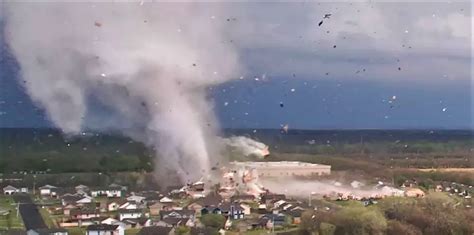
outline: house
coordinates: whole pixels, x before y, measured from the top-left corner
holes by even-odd
[[[150,210],[150,214],[153,215],[159,215],[159,212],[162,210],[173,210],[173,208],[175,205],[174,201],[171,199],[167,197],[162,197],[159,201],[152,204],[148,206]]]
[[[125,202],[120,205],[119,205],[118,209],[138,209],[138,205],[137,204],[133,202],[127,202],[129,201]]]
[[[56,189],[57,187],[50,185],[45,185],[41,187],[39,187],[40,193],[40,195],[45,196],[52,196],[52,191],[55,191],[52,189]]]
[[[251,213],[251,209],[250,205],[249,205],[245,203],[240,203],[240,206],[243,210],[244,215],[250,215]]]
[[[171,211],[161,211],[160,213],[160,217],[161,219],[170,218],[178,218],[182,219],[185,218],[193,220],[195,219],[195,212],[191,210],[173,210]]]
[[[79,185],[75,187],[75,189],[76,193],[80,194],[84,194],[83,195],[88,193],[90,190],[88,186],[84,185]]]
[[[148,227],[152,225],[152,223],[151,219],[142,217],[143,218],[133,219],[125,219],[121,221],[121,222],[125,224],[125,228],[127,229],[132,228],[138,229],[139,228]]]
[[[220,206],[221,214],[223,215],[229,219],[231,220],[242,219],[244,218],[244,210],[239,204],[235,203],[224,203]]]
[[[143,204],[146,198],[142,196],[136,195],[132,195],[128,197],[127,198],[126,200],[130,202],[133,202],[137,204]]]
[[[77,205],[73,204],[68,204],[65,206],[63,206],[63,214],[67,216],[71,215],[70,214],[70,211],[75,209],[79,209]]]
[[[209,214],[210,213],[217,214],[221,214],[231,220],[244,218],[244,210],[239,204],[235,203],[222,203],[221,205],[217,206],[208,206],[204,207],[201,211],[201,215]]]
[[[120,221],[116,219],[112,218],[108,217],[110,218],[103,219],[105,220],[100,221],[100,224],[105,224],[114,225],[120,223]]]
[[[96,218],[100,217],[100,213],[99,211],[95,209],[82,208],[80,209],[74,209],[70,210],[70,215],[71,219],[80,220],[85,220],[89,219]]]
[[[89,196],[85,195],[73,194],[75,195],[67,194],[63,196],[62,195],[61,202],[63,206],[65,206],[69,204],[77,204],[82,205],[92,203],[92,198]]]
[[[267,194],[262,195],[261,199],[261,203],[268,204],[272,202],[273,201],[283,200],[287,197],[283,194],[271,194],[267,193]]]
[[[118,210],[119,214],[119,220],[121,221],[125,219],[133,219],[140,218],[144,216],[142,210],[140,209],[120,209]]]
[[[174,228],[170,227],[153,226],[151,227],[145,227],[140,230],[137,235],[174,235],[175,233]]]
[[[268,219],[267,229],[268,228],[283,226],[286,224],[286,218],[284,215],[280,214],[267,214],[263,216],[260,218]]]
[[[19,189],[14,187],[10,185],[9,185],[3,188],[3,190],[4,194],[7,195],[12,195],[16,193],[19,193],[20,191]]]
[[[112,211],[117,211],[119,209],[120,205],[122,205],[126,202],[122,201],[108,201],[107,204],[107,211],[111,212]]]
[[[46,229],[42,228],[44,229],[31,229],[27,231],[27,235],[68,235],[68,234],[67,230],[63,229]]]
[[[154,204],[154,203],[159,201],[162,197],[158,192],[154,191],[144,191],[139,195],[145,197],[144,202],[146,205],[150,205]]]
[[[100,197],[104,196],[110,198],[118,198],[124,196],[126,188],[126,187],[114,184],[112,184],[105,188],[101,188],[91,189],[90,192],[92,197]]]
[[[297,209],[290,210],[283,213],[291,218],[291,223],[295,225],[297,225],[301,223],[301,217],[304,210],[299,208],[295,208]]]
[[[86,235],[124,235],[124,228],[119,225],[98,224],[97,224],[95,225],[91,225],[87,226]]]
[[[257,228],[259,229],[264,228],[268,229],[272,228],[272,222],[269,218],[265,217],[260,217],[257,222],[253,223],[252,224],[252,228],[256,229]]]

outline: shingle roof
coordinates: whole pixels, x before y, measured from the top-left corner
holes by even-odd
[[[165,235],[170,233],[172,229],[171,227],[170,227],[153,226],[149,227],[145,227],[141,229],[138,233],[138,235]]]
[[[87,228],[88,231],[114,231],[120,226],[118,225],[114,225],[102,224],[98,224],[96,225],[89,225]]]

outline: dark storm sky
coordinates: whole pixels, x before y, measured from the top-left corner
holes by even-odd
[[[307,129],[336,128],[353,129],[378,128],[383,129],[406,128],[451,128],[474,128],[473,91],[471,71],[472,63],[472,14],[470,2],[458,3],[388,3],[370,4],[288,3],[228,4],[236,13],[230,17],[237,18],[228,29],[227,33],[238,50],[240,59],[245,71],[235,75],[236,80],[209,89],[209,98],[214,100],[216,111],[222,127],[231,128],[278,128],[286,123],[292,128]],[[1,38],[0,83],[0,127],[41,127],[50,125],[40,107],[36,107],[25,93],[14,57],[10,55],[5,41]],[[331,17],[318,26],[325,13],[332,13]]]

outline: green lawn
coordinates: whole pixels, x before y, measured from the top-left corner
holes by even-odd
[[[134,235],[139,234],[137,233],[141,230],[139,229],[133,228],[131,229],[126,229],[125,231],[125,235]]]
[[[39,208],[40,213],[44,221],[47,226],[47,227],[52,228],[56,228],[57,226],[57,225],[53,219],[52,217],[53,217],[47,210],[43,208]]]
[[[23,222],[19,213],[17,218],[17,206],[14,201],[12,197],[10,196],[1,195],[0,198],[0,209],[1,211],[5,211],[8,213],[4,215],[0,215],[0,230],[3,229],[23,229],[24,227]]]
[[[86,228],[82,228],[74,227],[76,228],[71,228],[67,229],[69,235],[84,235],[86,232]]]

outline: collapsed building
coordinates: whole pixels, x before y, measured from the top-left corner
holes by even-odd
[[[295,176],[300,177],[307,177],[316,176],[327,175],[331,173],[331,166],[329,165],[315,164],[302,162],[292,161],[281,161],[277,162],[231,162],[230,164],[231,168],[236,169],[245,169],[255,171],[258,177],[266,178],[270,178],[293,177]]]
[[[224,197],[228,197],[238,193],[249,194],[258,197],[262,194],[267,192],[264,186],[259,183],[259,178],[277,178],[304,177],[316,176],[330,174],[331,167],[327,165],[314,164],[299,162],[282,161],[280,162],[231,162],[228,167],[223,169],[220,192]]]

